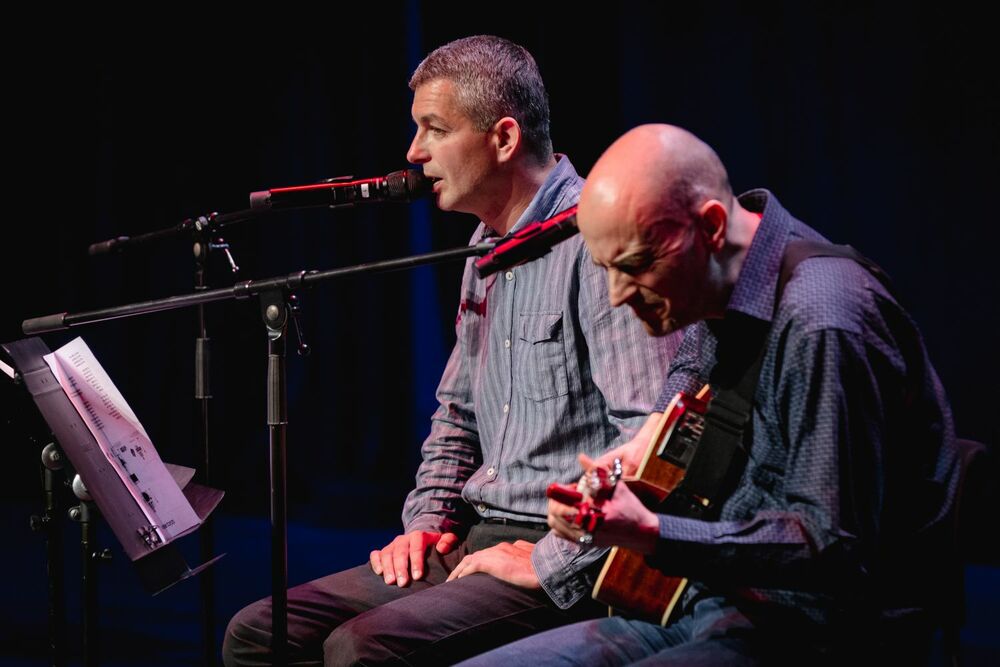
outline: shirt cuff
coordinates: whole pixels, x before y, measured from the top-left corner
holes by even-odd
[[[587,567],[603,558],[608,550],[604,548],[583,547],[550,532],[538,542],[532,552],[531,560],[534,570],[543,589],[560,609],[567,609],[592,591],[595,579],[593,569]]]
[[[461,525],[457,522],[448,518],[433,514],[421,514],[411,519],[404,524],[404,533],[409,533],[415,531],[422,531],[443,533],[450,532],[459,532]]]

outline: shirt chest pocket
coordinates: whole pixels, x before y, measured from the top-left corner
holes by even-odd
[[[537,401],[541,401],[568,394],[566,355],[563,339],[563,312],[545,312],[543,313],[522,313],[519,320],[514,355],[514,380],[518,391],[527,398]]]

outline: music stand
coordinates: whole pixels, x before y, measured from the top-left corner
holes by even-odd
[[[36,406],[82,483],[82,490],[74,479],[74,490],[83,501],[73,517],[81,523],[84,564],[83,573],[84,665],[97,664],[96,581],[96,561],[104,557],[91,546],[95,509],[101,513],[125,552],[133,563],[144,588],[154,595],[203,570],[224,556],[220,555],[192,569],[187,563],[176,546],[176,541],[197,529],[218,504],[225,492],[191,482],[196,471],[190,468],[162,463],[167,474],[156,477],[156,490],[166,495],[181,493],[198,519],[191,527],[181,532],[169,533],[150,522],[133,493],[116,470],[43,358],[51,352],[40,338],[28,338],[3,345]]]

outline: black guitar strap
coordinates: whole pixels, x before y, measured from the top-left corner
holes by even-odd
[[[681,482],[662,504],[661,510],[669,514],[705,520],[714,520],[724,500],[730,495],[745,467],[747,456],[746,444],[752,440],[751,418],[754,397],[771,327],[769,323],[737,312],[730,312],[721,320],[710,323],[709,327],[717,339],[716,362],[708,379],[714,393],[705,416],[702,435]],[[799,264],[804,260],[815,257],[838,257],[852,259],[866,269],[892,293],[892,288],[888,277],[881,268],[849,246],[813,241],[798,240],[788,243],[784,254],[775,299],[776,312],[785,286]]]

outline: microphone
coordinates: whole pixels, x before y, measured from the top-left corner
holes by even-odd
[[[408,169],[390,173],[384,177],[353,180],[348,177],[327,180],[316,184],[278,188],[250,193],[250,209],[267,209],[352,206],[360,203],[380,201],[409,202],[430,192],[433,181],[418,170]]]
[[[554,245],[571,237],[579,232],[576,222],[577,205],[575,205],[546,220],[530,223],[512,236],[497,243],[494,249],[475,262],[475,267],[479,277],[484,278],[494,273],[540,257],[548,253]]]

